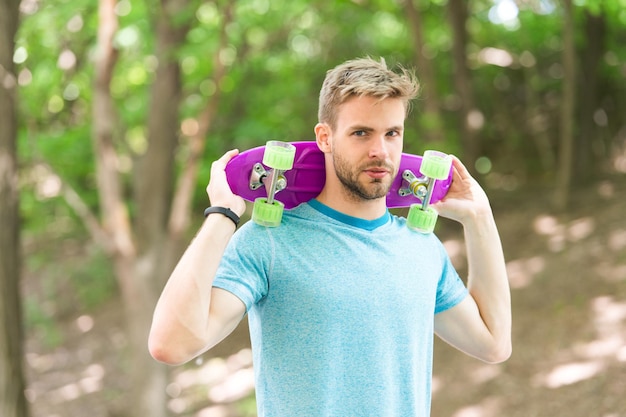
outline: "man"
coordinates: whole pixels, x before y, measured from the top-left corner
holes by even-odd
[[[405,219],[389,214],[384,198],[397,172],[402,152],[404,122],[419,86],[409,71],[393,72],[384,63],[367,58],[349,61],[328,72],[320,94],[319,122],[315,127],[316,142],[325,155],[326,183],[318,198],[284,213],[281,226],[269,229],[249,222],[235,232],[237,217],[245,211],[244,201],[230,192],[223,168],[238,151],[230,151],[212,165],[208,194],[213,209],[172,274],[156,307],[149,343],[151,353],[157,360],[176,365],[187,361],[215,346],[248,314],[252,342],[259,416],[426,416],[430,413],[433,333],[465,353],[490,363],[508,359],[511,349],[510,295],[500,240],[487,197],[459,160],[455,158],[453,183],[446,198],[435,206],[440,215],[460,222],[464,227],[469,269],[467,289],[457,275],[439,239],[407,229]]]

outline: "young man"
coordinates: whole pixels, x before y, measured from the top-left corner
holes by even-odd
[[[384,63],[365,58],[347,62],[328,72],[320,94],[319,122],[315,127],[316,143],[325,154],[326,183],[319,197],[285,213],[280,227],[267,228],[248,222],[235,233],[236,222],[220,211],[210,214],[173,272],[156,307],[149,343],[152,356],[168,364],[182,364],[213,347],[233,330],[247,312],[253,348],[258,416],[428,416],[430,411],[433,337],[434,333],[458,349],[487,362],[505,361],[511,353],[511,325],[510,296],[500,240],[486,194],[458,159],[454,159],[454,179],[447,197],[435,206],[441,216],[459,221],[464,227],[469,269],[467,289],[458,277],[440,241],[433,235],[422,235],[407,228],[405,219],[389,214],[384,198],[399,167],[403,144],[403,128],[411,100],[417,95],[418,85],[411,73],[390,71]],[[240,216],[245,210],[244,201],[229,190],[224,171],[226,163],[237,153],[235,149],[213,163],[207,192],[213,207],[224,207]]]

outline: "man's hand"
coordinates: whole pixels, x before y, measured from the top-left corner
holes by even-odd
[[[457,221],[463,224],[468,220],[484,214],[491,214],[491,210],[488,198],[486,194],[477,181],[472,177],[467,169],[456,156],[452,156],[453,160],[453,180],[449,190],[445,197],[439,202],[433,205],[441,216]]]
[[[226,153],[219,159],[212,163],[211,168],[210,180],[206,189],[211,205],[229,208],[239,216],[243,214],[246,208],[245,201],[240,197],[232,193],[226,178],[225,169],[226,165],[234,156],[238,155],[239,151],[235,149]]]

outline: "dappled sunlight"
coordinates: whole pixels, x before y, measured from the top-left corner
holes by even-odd
[[[432,395],[434,395],[440,390],[441,390],[444,385],[442,378],[436,375],[433,375],[432,378],[431,385],[431,389]]]
[[[502,374],[502,368],[499,366],[491,364],[487,365],[480,364],[476,369],[470,371],[470,378],[474,384],[482,384],[490,381],[496,378]]]
[[[626,302],[617,300],[611,296],[601,296],[592,300],[592,310],[594,314],[594,322],[596,330],[601,338],[611,338],[617,336],[621,336],[622,345],[626,345]]]
[[[621,302],[610,296],[602,296],[592,299],[591,304],[592,320],[596,334],[596,338],[588,342],[582,342],[576,343],[563,354],[572,358],[571,362],[560,364],[545,373],[541,373],[535,377],[535,383],[553,389],[587,380],[595,377],[603,372],[615,362],[622,363],[626,360],[626,302]]]
[[[45,400],[53,404],[58,404],[76,400],[85,395],[101,391],[104,384],[103,380],[106,374],[105,368],[100,364],[90,364],[80,375],[78,379],[72,378],[72,381],[54,389],[41,392],[30,387],[27,391],[27,397],[31,403],[37,401]],[[29,363],[32,367],[40,359],[31,354]],[[68,374],[60,374],[58,379],[70,379]],[[43,358],[46,363],[48,359],[54,360],[54,358]]]
[[[536,233],[540,235],[552,235],[556,233],[560,230],[560,226],[556,217],[548,215],[541,215],[536,217],[533,223],[533,226]]]
[[[622,173],[626,173],[626,146],[623,146],[623,149],[618,154],[617,151],[613,161],[614,169],[618,172]]]
[[[608,240],[608,246],[611,251],[618,252],[623,251],[626,247],[626,229],[618,229],[620,230],[615,230],[610,233]]]
[[[555,217],[550,215],[543,214],[536,217],[533,223],[533,229],[538,235],[547,237],[548,249],[552,252],[560,252],[565,249],[567,243],[573,243],[581,241],[592,235],[596,228],[596,221],[591,217],[585,217],[574,220],[566,224],[562,223]]]
[[[460,395],[450,392],[450,386],[462,381],[463,388],[460,389],[465,393],[475,390],[490,389],[489,384],[497,381],[498,378],[505,376],[506,368],[504,364],[486,364],[469,357],[463,356],[457,356],[458,352],[453,352],[456,361],[460,359],[466,366],[460,366],[457,364],[446,363],[454,370],[451,376],[443,377],[441,373],[445,374],[447,370],[437,367],[438,372],[432,375],[432,389],[433,399],[447,397],[451,395]],[[458,409],[453,415],[453,417],[470,417],[477,416],[482,417],[501,416],[501,411],[503,403],[503,399],[496,396],[489,396],[477,404],[466,405]],[[468,398],[474,398],[470,394]]]
[[[200,384],[214,385],[225,379],[231,374],[243,368],[252,366],[252,354],[250,348],[245,348],[231,355],[227,358],[214,357],[210,359],[205,363],[201,360],[197,362],[198,368],[186,369],[178,373],[174,379],[174,383],[179,385],[183,390],[193,385]]]
[[[599,196],[605,199],[609,199],[614,197],[615,195],[615,186],[612,182],[608,181],[603,181],[599,183],[597,187],[597,191]]]
[[[254,393],[254,372],[252,366],[252,354],[250,348],[245,348],[225,358],[214,357],[205,362],[201,359],[196,363],[197,367],[180,371],[174,376],[173,381],[167,388],[167,393],[171,399],[167,405],[172,412],[179,414],[187,413],[192,409],[197,409],[199,404],[210,404],[211,406],[203,409],[196,415],[200,417],[204,416],[217,417],[222,416],[229,409],[218,405],[234,403]]]
[[[596,263],[593,268],[594,273],[605,281],[608,282],[618,282],[626,280],[626,260],[623,255],[626,249],[626,229],[619,229],[611,231],[606,242],[606,246],[605,253],[608,255],[614,254],[619,257],[621,254],[621,263],[618,259],[617,263],[611,256],[609,259],[603,259]]]
[[[49,393],[52,398],[53,402],[62,402],[74,400],[83,395],[93,393],[99,391],[103,388],[103,379],[106,373],[103,366],[96,364],[91,364],[83,373],[83,377],[75,383],[71,383]]]
[[[461,408],[454,413],[451,417],[492,417],[501,416],[502,401],[500,398],[490,397],[482,401],[478,404],[473,405]]]
[[[52,370],[55,365],[56,359],[54,354],[46,354],[26,353],[25,358],[28,365],[35,370],[42,373]]]
[[[91,316],[87,315],[82,315],[76,319],[76,325],[81,332],[82,333],[86,333],[90,331],[93,327],[94,325],[94,320]]]
[[[548,388],[555,389],[564,386],[573,384],[596,376],[604,370],[605,366],[601,361],[588,361],[586,362],[575,362],[557,366],[545,375],[538,376],[536,380],[539,384]]]
[[[624,338],[620,335],[613,335],[615,336],[610,336],[582,344],[578,344],[573,347],[573,351],[579,356],[594,359],[608,358],[613,357],[617,359],[619,353],[624,344]]]
[[[506,264],[507,272],[511,288],[516,289],[520,289],[528,286],[532,284],[536,276],[545,269],[546,262],[544,257],[538,256],[528,258],[515,260],[511,261]]]
[[[254,372],[252,368],[246,368],[235,372],[227,377],[222,383],[211,388],[210,388],[208,396],[214,402],[219,403],[236,401],[245,397],[254,391]]]
[[[626,280],[626,227],[623,219],[624,183],[607,180],[599,183],[577,196],[579,204],[562,213],[552,213],[539,206],[523,215],[500,211],[501,229],[513,302],[513,354],[510,360],[496,366],[478,364],[443,346],[435,355],[436,388],[433,392],[433,415],[445,415],[455,417],[491,416],[560,415],[562,410],[582,416],[617,417],[626,416],[626,404],[623,399],[626,369],[626,296],[624,284]],[[455,241],[446,242],[446,248],[457,257],[461,250]],[[576,404],[567,402],[576,399]]]
[[[39,163],[32,166],[30,170],[26,172],[26,181],[34,185],[36,197],[40,200],[44,200],[57,197],[61,194],[63,185],[59,176],[46,164]]]
[[[595,229],[595,220],[590,217],[585,217],[574,221],[568,226],[567,231],[567,239],[571,242],[577,242],[587,238],[592,234]]]
[[[228,417],[232,415],[231,410],[228,406],[219,405],[215,406],[208,407],[199,411],[196,415],[196,417]]]
[[[565,229],[564,225],[560,224],[556,217],[545,215],[541,215],[536,218],[533,224],[535,232],[540,235],[546,236],[548,240],[548,249],[552,252],[559,252],[563,250],[565,245]]]

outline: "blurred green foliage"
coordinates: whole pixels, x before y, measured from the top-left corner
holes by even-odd
[[[178,18],[191,26],[185,44],[174,52],[181,65],[184,94],[179,119],[193,121],[220,88],[221,102],[208,134],[208,141],[195,193],[195,205],[203,207],[210,162],[231,147],[243,149],[263,144],[267,140],[311,140],[317,117],[317,94],[326,70],[347,59],[366,55],[386,57],[388,63],[414,66],[416,53],[402,1],[364,0],[317,1],[289,0],[241,0],[231,3],[219,0],[196,2]],[[63,200],[61,183],[71,187],[97,216],[98,206],[91,135],[94,115],[92,111],[93,66],[97,31],[97,2],[87,0],[38,2],[33,0],[22,2],[23,16],[14,58],[18,68],[20,122],[19,153],[23,169],[22,208],[25,235],[34,238],[52,233],[57,238],[85,236],[84,226]],[[490,185],[510,189],[531,179],[552,179],[551,169],[542,164],[536,141],[539,134],[548,139],[547,148],[557,154],[559,97],[561,86],[561,10],[556,0],[476,0],[469,3],[467,58],[476,102],[484,122],[478,129],[484,155],[478,161]],[[118,168],[129,189],[135,158],[147,149],[146,122],[151,86],[158,63],[153,55],[155,4],[122,0],[115,6],[120,25],[114,42],[120,55],[111,87],[119,121]],[[613,150],[625,147],[626,79],[626,0],[576,1],[577,46],[581,54],[589,47],[585,25],[590,16],[600,16],[605,26],[600,64],[594,129],[595,157],[609,167]],[[446,151],[459,153],[458,98],[453,84],[452,31],[447,17],[446,0],[414,0],[423,22],[422,32],[436,76],[434,89],[440,97],[446,142],[436,145]],[[72,280],[80,302],[89,308],[113,291],[112,274],[102,254],[96,252],[90,261],[73,268]],[[407,122],[405,151],[419,154],[431,145],[421,139],[435,123],[422,113],[420,101]],[[228,4],[233,7],[233,20],[226,26],[227,46],[219,50],[220,28]],[[32,322],[43,323],[45,315],[37,311],[37,302],[26,303]],[[220,86],[214,82],[215,61],[228,69]],[[179,147],[182,156],[186,146]]]

